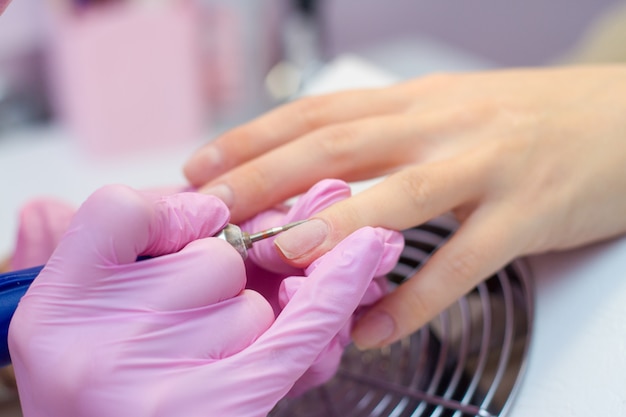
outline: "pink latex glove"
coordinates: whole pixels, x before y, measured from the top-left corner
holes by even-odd
[[[28,202],[20,208],[18,230],[15,247],[10,263],[10,270],[17,270],[45,264],[69,225],[70,221],[76,210],[72,205],[58,199],[47,197],[39,197]],[[172,185],[143,190],[148,193],[162,195],[167,195],[185,191],[192,191],[188,186]]]
[[[278,315],[305,280],[303,272],[285,263],[274,246],[272,239],[258,242],[249,253],[249,260],[246,264],[248,277],[248,287],[260,292],[272,305]],[[257,231],[309,218],[318,212],[339,201],[349,198],[351,194],[350,188],[345,182],[338,180],[322,180],[296,201],[292,207],[277,207],[261,213],[250,220],[241,224],[242,229],[248,231]],[[352,319],[348,321],[320,354],[314,363],[297,382],[288,395],[297,396],[311,388],[324,383],[335,374],[346,346],[351,342],[350,333],[354,319],[360,313],[358,309]],[[403,247],[404,241],[400,233],[376,227],[375,232],[380,240],[385,243],[385,249],[375,275],[359,304],[360,307],[372,305],[390,290],[385,275],[391,271],[397,262]]]
[[[383,261],[386,243],[375,230],[367,227],[354,233],[304,271],[306,277],[275,320],[271,305],[257,292],[243,289],[246,283],[244,262],[227,242],[211,237],[228,222],[228,210],[217,198],[195,193],[183,193],[165,197],[151,197],[121,186],[110,186],[97,191],[82,205],[48,263],[20,303],[10,326],[9,343],[25,417],[67,417],[264,416],[284,396],[350,319]],[[156,256],[151,259],[135,262],[139,255]]]
[[[37,198],[27,203],[20,209],[17,236],[15,247],[11,260],[11,269],[16,270],[41,265],[46,263],[63,234],[66,230],[75,211],[73,207],[61,201],[50,198]]]
[[[12,0],[0,0],[0,15],[2,14],[7,7],[11,1]]]

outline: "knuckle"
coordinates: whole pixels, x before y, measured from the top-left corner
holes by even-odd
[[[415,328],[406,329],[407,331],[411,331],[432,319],[436,313],[432,301],[431,296],[423,291],[420,286],[411,286],[409,281],[400,287],[404,291],[404,295],[406,302],[403,303],[409,311],[403,316],[412,318],[412,322],[410,324]]]
[[[308,97],[300,100],[294,104],[295,115],[306,129],[310,130],[314,130],[326,124],[329,120],[328,113],[328,101],[326,97],[320,96],[322,97]]]
[[[239,192],[238,195],[253,196],[261,196],[270,194],[275,185],[270,176],[263,168],[255,164],[250,164],[245,167],[245,171],[243,171],[237,176],[241,179],[244,179],[244,183],[240,185],[247,191],[243,193]]]
[[[414,169],[403,171],[400,174],[399,183],[402,193],[408,198],[411,205],[417,210],[422,210],[432,194],[432,185],[427,174],[422,171],[424,170]]]
[[[363,219],[362,213],[358,206],[354,204],[352,200],[348,199],[340,202],[328,209],[323,216],[330,226],[332,232],[332,236],[337,242],[367,223]]]
[[[444,272],[452,282],[456,282],[462,284],[476,275],[482,264],[482,257],[479,251],[471,247],[467,247],[462,251],[455,251],[455,253],[448,255],[446,261],[443,265],[445,269]]]
[[[355,126],[344,124],[332,126],[326,128],[322,131],[321,135],[317,137],[315,143],[325,159],[331,161],[343,161],[352,156],[354,152],[359,135]]]
[[[227,132],[213,142],[211,146],[218,148],[225,154],[230,156],[241,155],[245,157],[254,153],[259,139],[259,134],[256,130],[246,126],[241,126]]]
[[[494,120],[497,118],[498,114],[501,110],[501,106],[490,98],[482,98],[474,99],[468,104],[452,108],[445,116],[448,120],[453,122],[457,126],[461,128],[469,128],[489,125]]]

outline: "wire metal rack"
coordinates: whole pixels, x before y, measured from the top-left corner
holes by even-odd
[[[383,349],[363,352],[351,347],[345,352],[339,370],[331,381],[295,399],[285,399],[270,413],[271,417],[417,417],[435,416],[465,417],[474,416],[487,417],[504,416],[510,408],[524,373],[533,319],[534,297],[529,273],[522,261],[514,261],[481,284],[411,336]],[[404,232],[406,245],[399,262],[389,276],[390,281],[398,284],[414,275],[433,253],[451,236],[458,225],[452,217],[445,216]]]

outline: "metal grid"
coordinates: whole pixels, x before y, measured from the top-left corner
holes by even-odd
[[[269,414],[273,417],[399,417],[446,416],[457,417],[480,416],[485,417],[505,415],[511,404],[524,371],[532,324],[534,299],[529,275],[523,263],[515,261],[484,282],[414,334],[384,349],[362,352],[350,347],[345,353],[338,371],[332,380],[296,399],[285,399]],[[390,280],[398,284],[412,276],[436,249],[444,243],[458,226],[451,217],[442,217],[404,232],[406,246],[398,264],[389,276]]]

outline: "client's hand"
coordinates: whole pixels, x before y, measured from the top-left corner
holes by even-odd
[[[347,323],[384,261],[385,238],[369,227],[356,232],[306,269],[298,289],[289,293],[289,300],[275,320],[270,304],[256,291],[244,290],[246,282],[245,267],[237,252],[225,241],[211,237],[226,224],[229,214],[225,206],[213,197],[189,193],[153,198],[118,185],[99,190],[82,205],[46,266],[22,300],[11,324],[9,342],[25,417],[202,416],[265,416],[279,399],[283,397]],[[149,255],[154,258],[136,262],[137,256]]]

